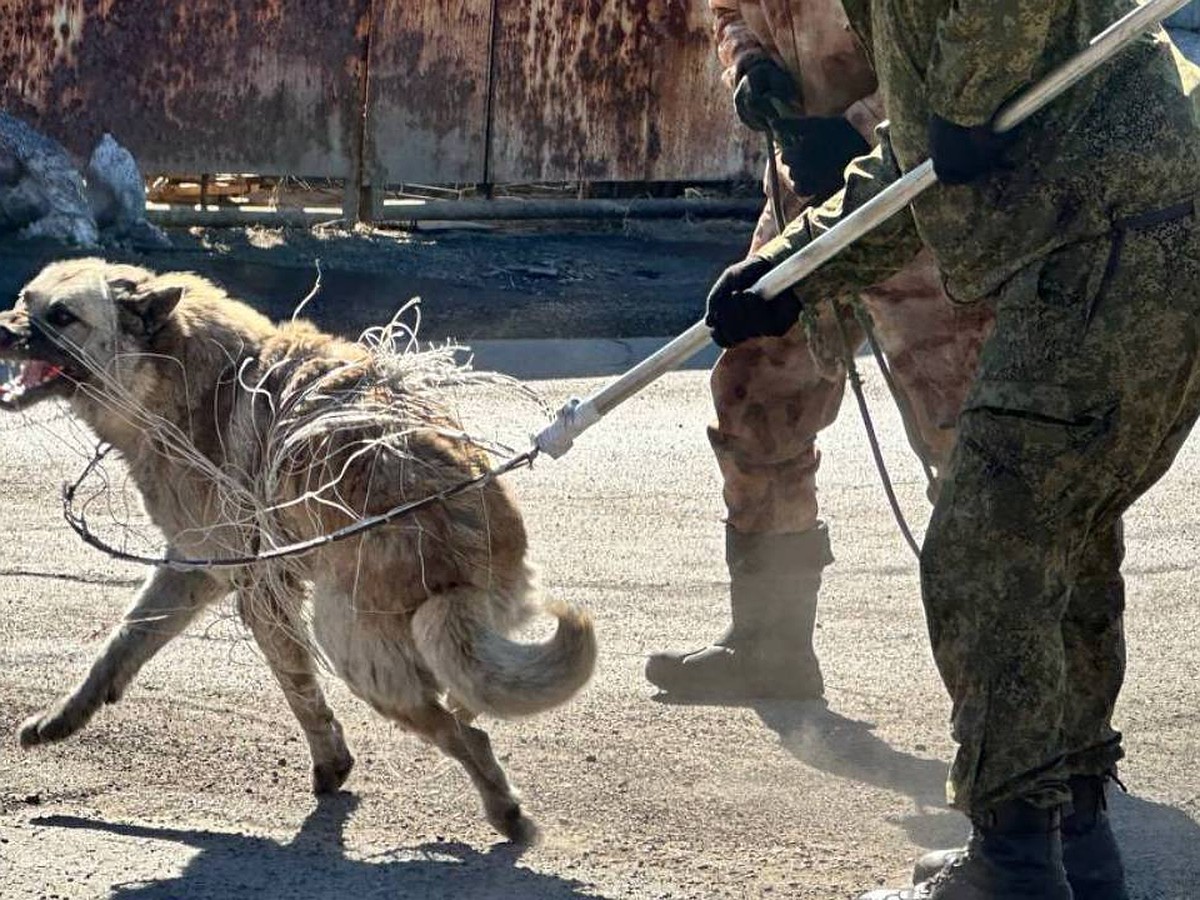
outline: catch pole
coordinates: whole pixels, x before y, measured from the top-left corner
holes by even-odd
[[[711,329],[701,320],[633,368],[586,398],[572,398],[559,412],[554,420],[533,438],[536,448],[556,459],[564,455],[572,446],[574,439],[620,404],[706,347],[711,339]],[[754,285],[753,290],[769,300],[788,290],[842,250],[903,209],[937,181],[931,161],[924,161],[834,227],[771,270]],[[1085,49],[1060,65],[1002,109],[994,126],[999,133],[1011,130],[1118,53],[1125,46],[1187,4],[1191,0],[1149,0],[1096,36]]]

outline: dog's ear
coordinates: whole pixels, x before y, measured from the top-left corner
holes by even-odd
[[[140,324],[142,332],[147,336],[155,334],[166,324],[185,291],[182,285],[160,285],[153,282],[140,284],[122,280],[109,284],[123,312],[130,314],[135,321]]]
[[[126,278],[108,278],[107,283],[108,287],[113,297],[120,302],[125,302],[136,292],[139,286],[139,282]]]

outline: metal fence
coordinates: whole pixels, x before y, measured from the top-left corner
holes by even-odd
[[[352,184],[722,180],[746,177],[758,169],[758,144],[734,119],[713,53],[706,0],[106,0],[5,0],[0,26],[0,105],[60,140],[76,153],[85,153],[106,130],[131,149],[147,172],[250,172],[348,178]]]

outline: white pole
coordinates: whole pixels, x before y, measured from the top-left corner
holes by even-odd
[[[573,398],[533,440],[537,448],[556,459],[566,453],[577,436],[625,400],[667,372],[673,370],[706,347],[711,339],[711,330],[701,320],[664,347],[584,400]],[[825,262],[904,208],[937,181],[930,161],[923,162],[835,226],[770,271],[754,285],[753,290],[770,299],[791,288]],[[1127,44],[1187,4],[1191,0],[1148,0],[1093,39],[1087,48],[1065,62],[1002,109],[995,122],[998,132],[1012,129],[1119,52]]]

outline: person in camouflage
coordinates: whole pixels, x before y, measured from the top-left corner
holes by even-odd
[[[711,646],[695,651],[654,654],[647,663],[647,679],[674,697],[729,701],[760,697],[817,698],[823,694],[823,681],[812,643],[822,570],[832,559],[827,529],[818,518],[816,434],[835,420],[844,393],[843,343],[834,318],[828,315],[779,337],[755,339],[724,353],[711,374],[716,421],[708,432],[723,480],[727,512],[726,557],[730,574],[731,628]],[[841,188],[844,165],[869,148],[868,139],[883,116],[872,70],[838,0],[710,0],[717,50],[740,117],[749,126],[776,138],[781,188],[777,193],[770,177],[763,178],[769,198],[749,246],[751,256],[778,234],[773,207],[777,200],[789,218]],[[948,302],[931,255],[915,248],[900,272],[863,290],[860,298],[871,315],[911,422],[910,440],[936,472],[948,461],[955,434],[953,426],[993,318],[986,304],[956,305]],[[854,346],[864,339],[857,321],[844,322]]]
[[[1123,752],[1111,718],[1124,673],[1121,514],[1166,471],[1200,413],[1200,227],[1195,219],[1200,179],[1200,130],[1195,103],[1200,71],[1181,57],[1161,30],[1141,39],[1008,136],[995,135],[989,124],[1003,103],[1135,6],[1134,0],[851,0],[846,12],[872,54],[891,122],[875,152],[851,165],[845,189],[819,209],[807,210],[752,260],[727,269],[710,293],[709,324],[744,337],[779,331],[780,311],[748,289],[756,279],[928,156],[941,182],[894,219],[813,273],[782,304],[793,312],[808,299],[849,293],[903,264],[922,243],[932,248],[953,297],[994,297],[998,319],[958,424],[959,439],[926,536],[921,562],[922,592],[934,658],[951,698],[956,753],[948,781],[949,799],[973,824],[967,847],[921,865],[919,875],[937,874],[911,889],[867,893],[869,900],[981,900],[987,898],[1126,899],[1120,854],[1105,814],[1104,787]]]

